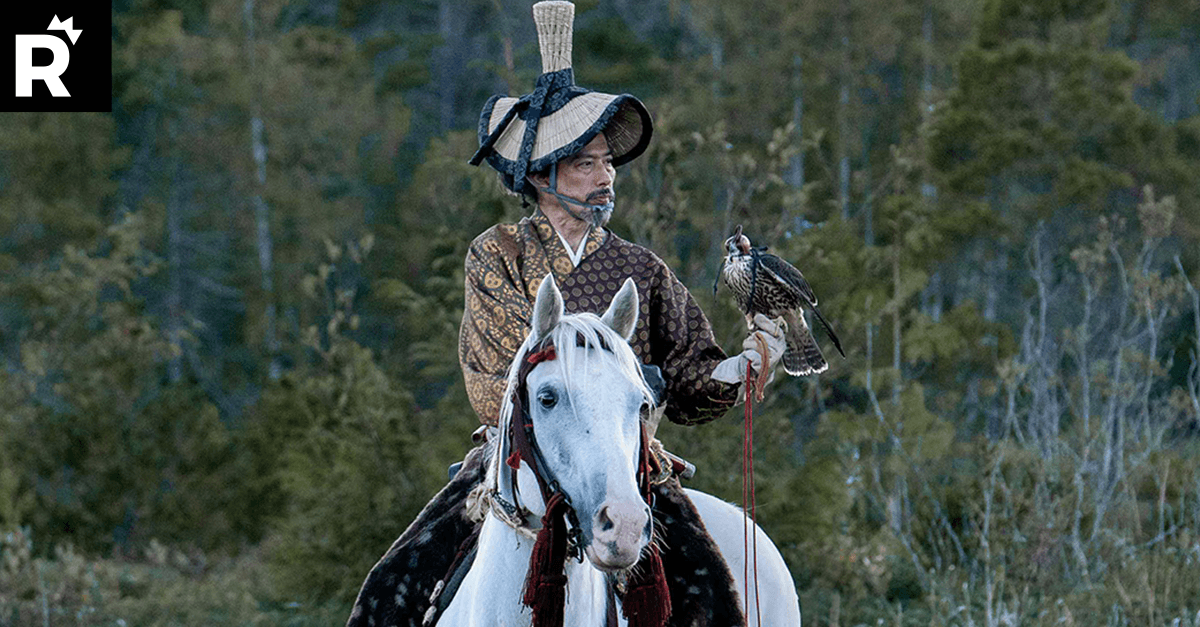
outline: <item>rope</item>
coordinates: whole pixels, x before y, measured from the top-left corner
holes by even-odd
[[[759,600],[757,557],[757,526],[753,452],[753,409],[752,404],[754,396],[753,386],[749,385],[753,370],[748,361],[746,371],[744,429],[743,454],[743,502],[744,560],[744,592],[743,597],[745,605],[744,615],[749,618],[749,592],[751,577],[750,568],[753,561],[753,579],[755,596],[756,624],[761,624],[761,612]]]

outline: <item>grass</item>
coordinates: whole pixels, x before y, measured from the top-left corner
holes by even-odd
[[[219,625],[300,627],[344,624],[350,608],[338,603],[281,599],[271,590],[261,553],[253,549],[236,558],[209,561],[203,556],[169,549],[156,542],[138,559],[87,559],[67,547],[55,548],[53,557],[34,557],[28,537],[20,532],[6,533],[0,546],[3,565],[0,575],[0,625],[15,627],[71,626],[166,627],[210,626]]]
[[[0,581],[0,625],[15,627],[59,626],[178,627],[225,625],[300,627],[344,624],[350,608],[344,603],[282,598],[271,589],[263,556],[259,550],[249,550],[241,556],[209,562],[202,556],[169,549],[156,542],[138,559],[88,559],[63,546],[55,549],[52,557],[34,557],[27,537],[17,531],[4,535]],[[987,572],[966,572],[952,567],[930,573],[928,589],[921,598],[891,598],[866,586],[845,595],[820,580],[800,593],[806,626],[864,627],[898,627],[1125,626],[1200,627],[1200,543],[1190,538],[1150,546],[1114,549],[1114,555],[1123,555],[1124,562],[1111,564],[1104,582],[1091,584],[1059,578],[1059,582],[1036,585],[1000,565]]]

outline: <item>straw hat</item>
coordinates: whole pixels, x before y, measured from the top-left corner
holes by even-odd
[[[575,85],[571,60],[574,5],[569,1],[547,0],[534,4],[533,10],[543,64],[543,72],[538,78],[533,92],[519,98],[496,95],[488,100],[482,111],[479,127],[480,148],[469,162],[476,166],[485,159],[499,172],[506,188],[518,193],[532,193],[533,189],[525,179],[527,174],[540,171],[582,149],[600,132],[604,132],[616,166],[629,162],[641,154],[648,145],[652,132],[652,121],[646,108],[639,100],[628,94],[614,95],[599,93]]]

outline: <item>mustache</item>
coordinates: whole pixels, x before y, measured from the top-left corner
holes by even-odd
[[[588,204],[595,204],[592,202],[601,199],[607,199],[608,203],[615,200],[615,192],[609,189],[601,189],[588,194],[585,200]]]

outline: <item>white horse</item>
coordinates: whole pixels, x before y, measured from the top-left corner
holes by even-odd
[[[610,575],[630,570],[648,547],[652,534],[652,515],[639,489],[637,474],[642,447],[641,411],[652,399],[628,340],[635,326],[639,300],[632,280],[627,280],[605,314],[564,315],[562,296],[549,275],[541,284],[534,308],[532,329],[512,367],[491,465],[484,483],[489,496],[482,500],[491,506],[480,531],[476,558],[454,597],[437,622],[438,626],[521,627],[531,625],[531,609],[522,604],[523,590],[535,542],[530,528],[537,528],[546,508],[534,470],[522,459],[514,481],[506,463],[515,445],[508,441],[514,413],[513,390],[525,390],[522,398],[543,463],[569,501],[585,561],[566,560],[566,597],[563,626],[570,627],[605,627],[615,614],[619,626],[628,625],[620,609],[607,606],[617,602],[609,589]],[[801,621],[797,595],[782,556],[761,529],[757,527],[757,590],[751,581],[747,621],[750,626],[800,627]],[[706,493],[687,491],[726,561],[740,591],[745,589],[743,511]],[[522,368],[530,354],[550,344],[556,352],[546,361]]]

